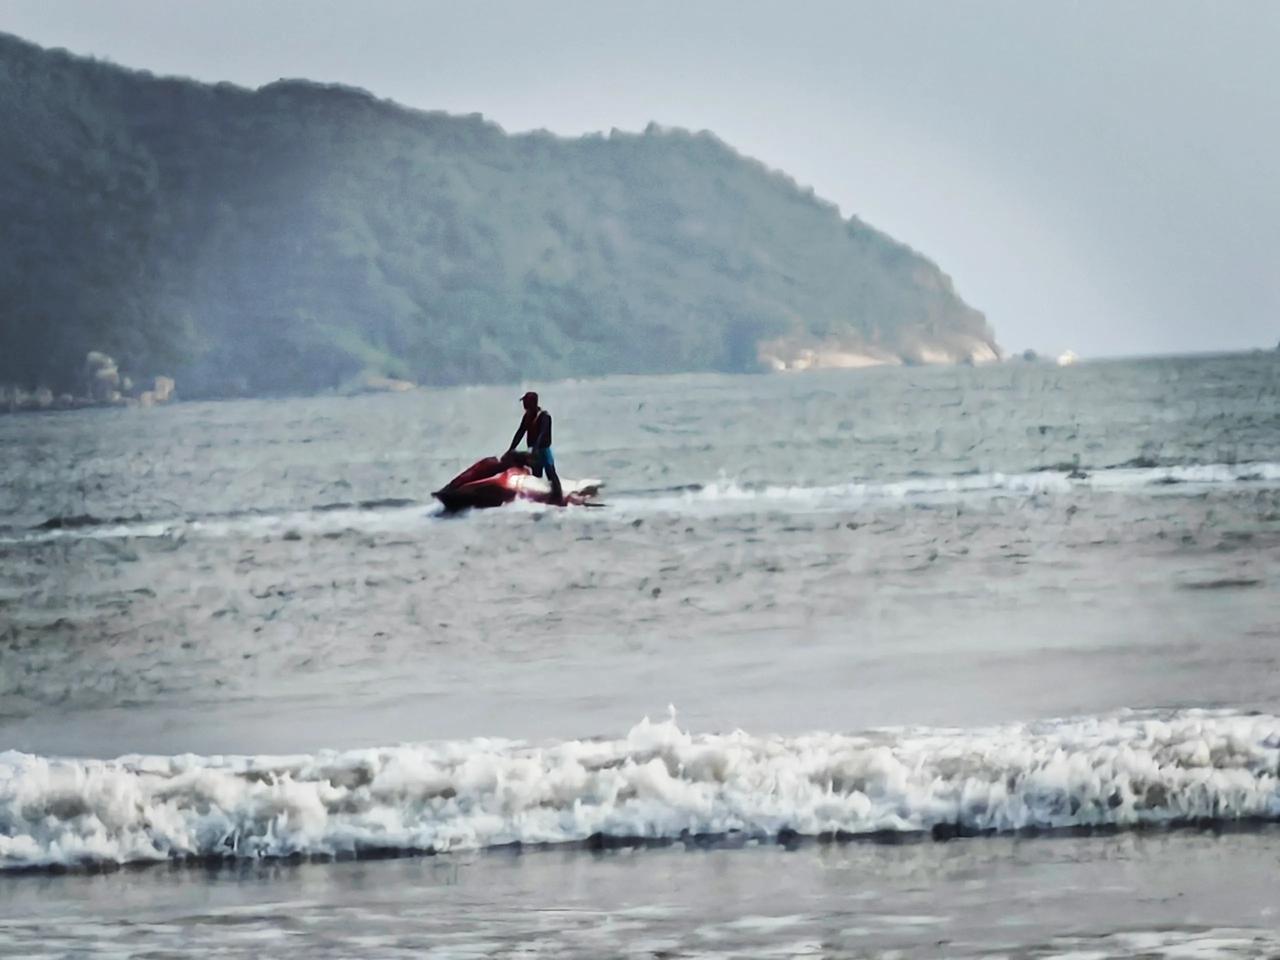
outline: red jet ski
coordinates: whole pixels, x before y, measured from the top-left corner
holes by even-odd
[[[433,494],[442,504],[446,510],[451,512],[474,508],[500,507],[517,499],[541,503],[551,503],[551,484],[544,478],[534,476],[530,467],[519,460],[493,457],[487,457],[475,463]],[[574,481],[562,479],[563,505],[586,506],[598,506],[595,500],[603,483],[597,480]]]

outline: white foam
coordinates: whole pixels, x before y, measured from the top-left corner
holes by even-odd
[[[854,482],[827,486],[743,485],[728,477],[680,493],[652,496],[624,495],[610,501],[616,515],[633,516],[638,513],[730,513],[768,508],[789,511],[828,511],[879,503],[924,502],[951,502],[967,498],[996,496],[1035,497],[1091,490],[1148,493],[1195,493],[1210,487],[1238,484],[1273,486],[1280,484],[1280,463],[1210,464],[1145,468],[1107,468],[1074,479],[1062,471],[1043,471],[919,477],[890,482]],[[245,516],[106,523],[76,528],[28,531],[0,538],[0,544],[30,543],[66,539],[103,539],[173,537],[222,538],[240,536],[272,537],[290,534],[313,536],[354,530],[365,533],[401,532],[424,526],[439,513],[434,506],[426,503],[407,506],[310,510]],[[518,500],[504,508],[504,512],[542,512],[544,505]],[[566,481],[568,489],[600,485],[600,481]]]
[[[1196,493],[1208,487],[1238,484],[1269,486],[1280,484],[1280,463],[1254,463],[1246,464],[1207,464],[1144,468],[1106,468],[1073,476],[1067,472],[1046,470],[1021,473],[996,472],[955,476],[924,476],[889,482],[853,482],[826,486],[744,485],[728,477],[677,494],[627,499],[624,508],[679,512],[692,510],[733,512],[737,510],[767,508],[829,510],[876,502],[949,502],[977,496],[1043,496],[1083,491]]]
[[[1053,960],[1080,960],[1087,957],[1102,960],[1127,960],[1136,956],[1155,960],[1219,960],[1274,957],[1280,949],[1280,939],[1275,932],[1261,929],[1212,928],[1205,930],[1187,930],[1173,929],[1127,932],[1081,937],[1059,937],[1031,952],[1019,951],[1018,955]]]
[[[86,540],[110,540],[126,538],[194,537],[219,539],[229,537],[278,537],[287,534],[315,536],[352,530],[368,533],[401,531],[426,524],[436,512],[430,505],[417,505],[363,509],[358,507],[266,514],[254,514],[226,517],[107,523],[75,528],[30,531],[13,537],[0,537],[0,543],[30,543],[67,539]]]
[[[753,837],[924,831],[947,826],[973,831],[1171,823],[1201,818],[1218,821],[1280,818],[1280,717],[1192,711],[1168,716],[1123,715],[969,730],[896,729],[858,735],[752,736],[746,733],[694,736],[671,722],[642,722],[621,739],[572,741],[541,745],[499,740],[471,740],[287,757],[129,756],[110,761],[53,759],[12,752],[0,754],[0,868],[163,860],[172,858],[355,854],[378,850],[454,851],[504,844],[578,842],[594,835],[659,839],[741,831]]]

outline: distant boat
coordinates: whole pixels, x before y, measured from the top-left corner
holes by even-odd
[[[1077,354],[1070,350],[1067,350],[1058,356],[1056,362],[1058,366],[1068,366],[1073,364],[1079,359]]]

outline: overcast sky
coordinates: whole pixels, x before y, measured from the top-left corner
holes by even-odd
[[[1022,0],[819,2],[532,0],[502,3],[476,0],[0,0],[0,31],[160,73],[257,86],[285,76],[348,83],[415,107],[484,114],[512,132],[543,127],[561,134],[642,128],[649,122],[709,130],[931,257],[953,277],[963,298],[987,313],[1004,348],[1074,349],[1084,355],[1151,353],[1274,346],[1280,338],[1280,0],[1037,2]]]

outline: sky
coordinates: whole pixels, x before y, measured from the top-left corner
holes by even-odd
[[[255,87],[286,76],[350,84],[413,107],[482,114],[511,132],[542,128],[564,135],[662,125],[708,130],[937,261],[966,301],[986,313],[1003,347],[1102,356],[1275,347],[1280,332],[1280,0],[928,0],[789,0],[631,0],[466,0],[0,0],[0,31],[140,69]]]

